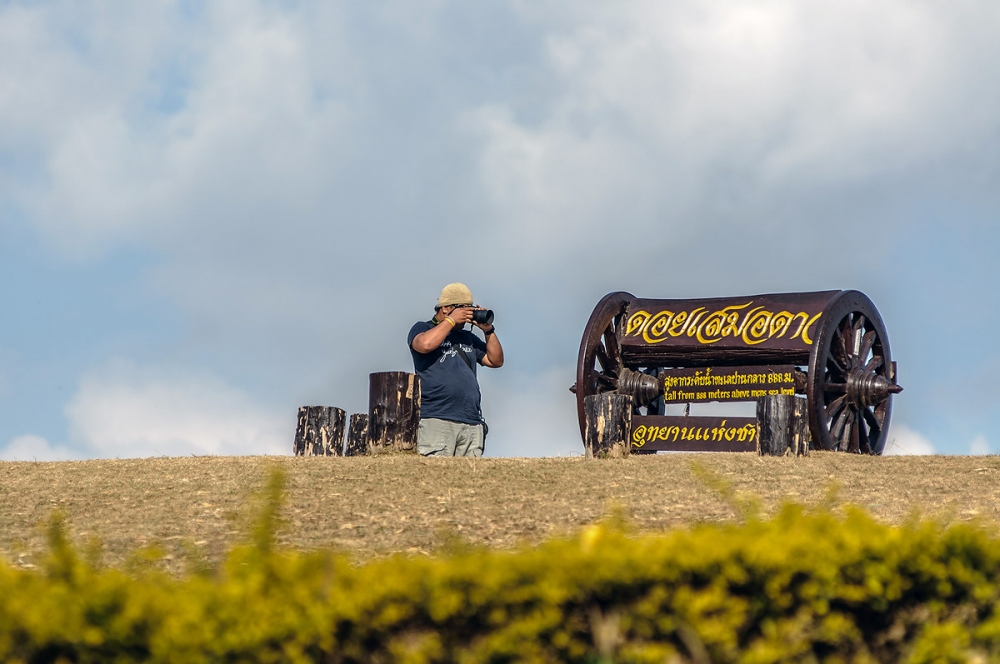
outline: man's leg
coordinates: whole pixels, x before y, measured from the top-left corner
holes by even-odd
[[[482,456],[484,449],[484,442],[483,427],[481,424],[473,425],[461,424],[462,429],[460,434],[459,434],[455,452],[456,456],[469,456],[478,457]]]
[[[434,418],[421,419],[418,424],[418,439],[417,448],[419,453],[424,456],[455,456],[456,450],[458,424]]]

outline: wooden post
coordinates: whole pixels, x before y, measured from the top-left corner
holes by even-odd
[[[343,445],[345,430],[346,412],[340,408],[323,406],[307,406],[299,408],[298,415],[298,422],[293,447],[293,453],[297,456],[341,456],[343,452]]]
[[[795,397],[794,413],[795,431],[792,443],[792,453],[796,456],[809,456],[811,444],[811,433],[808,421],[808,403],[806,398],[802,397]]]
[[[368,433],[371,452],[376,453],[387,451],[415,451],[416,447],[420,408],[420,384],[417,375],[404,372],[380,372],[370,374],[369,410],[368,417]]]
[[[795,433],[795,404],[796,398],[792,395],[777,395],[759,398],[757,402],[757,450],[760,455],[775,456],[783,456],[789,453]]]
[[[367,454],[369,445],[368,436],[368,415],[364,413],[355,413],[350,416],[350,420],[345,451],[345,456],[362,456]]]
[[[629,439],[632,419],[633,397],[614,393],[605,393],[585,397],[584,404],[586,426],[585,437],[585,458],[620,458],[629,456],[631,445]]]

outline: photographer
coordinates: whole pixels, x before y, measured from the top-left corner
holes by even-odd
[[[415,323],[409,332],[408,341],[415,370],[421,379],[421,417],[418,430],[418,452],[425,456],[481,456],[484,450],[485,424],[481,409],[481,398],[476,369],[478,364],[494,369],[503,365],[504,355],[493,324],[493,312],[473,304],[472,292],[462,283],[452,283],[442,290],[432,320]],[[469,323],[484,332],[485,341],[464,327]]]

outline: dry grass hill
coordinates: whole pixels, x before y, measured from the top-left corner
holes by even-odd
[[[283,544],[303,548],[336,548],[363,557],[399,552],[423,555],[456,538],[473,544],[507,548],[570,532],[613,511],[624,513],[639,530],[654,531],[698,522],[736,519],[740,504],[755,503],[767,514],[788,500],[808,505],[856,503],[880,519],[894,524],[914,515],[1000,525],[1000,457],[925,456],[872,458],[835,453],[815,453],[809,458],[764,458],[751,454],[681,454],[638,457],[622,460],[586,460],[582,458],[518,459],[427,459],[410,456],[346,458],[234,457],[167,458],[46,463],[0,462],[0,556],[19,566],[36,566],[45,550],[44,524],[55,510],[66,515],[72,537],[84,548],[99,544],[103,563],[121,566],[141,547],[156,545],[163,551],[163,565],[174,571],[218,560],[228,547],[242,540],[259,505],[259,493],[273,467],[283,469],[287,480]]]

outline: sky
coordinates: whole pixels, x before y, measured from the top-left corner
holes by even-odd
[[[586,320],[604,293],[623,290],[645,298],[690,298],[844,289],[866,292],[882,314],[903,393],[895,397],[886,453],[998,454],[1000,444],[1000,344],[996,344],[1000,186],[1000,4],[984,1],[856,0],[808,5],[790,0],[582,2],[578,0],[319,2],[272,1],[0,2],[0,460],[41,460],[203,455],[290,454],[299,405],[327,405],[366,413],[369,372],[413,370],[405,339],[412,323],[429,318],[442,286],[458,280],[469,285],[478,303],[494,309],[507,364],[480,374],[491,456],[582,455],[573,394],[576,358]]]

